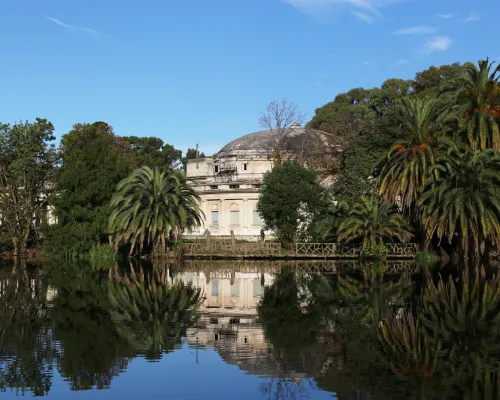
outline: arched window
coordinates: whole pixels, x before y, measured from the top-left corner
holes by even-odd
[[[230,225],[233,226],[237,226],[240,224],[239,219],[239,206],[235,203],[233,203],[230,208]]]

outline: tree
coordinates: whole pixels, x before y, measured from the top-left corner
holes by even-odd
[[[500,155],[493,150],[481,151],[462,148],[452,141],[448,140],[443,142],[448,149],[446,153],[440,155],[436,160],[436,164],[433,168],[439,177],[429,183],[421,197],[419,203],[422,214],[422,219],[429,240],[436,234],[440,240],[446,239],[451,243],[456,236],[458,240],[459,247],[465,255],[476,256],[484,255],[487,244],[500,245]]]
[[[61,167],[56,176],[58,196],[55,202],[55,206],[58,223],[49,229],[46,242],[46,249],[53,254],[69,252],[76,253],[87,253],[92,246],[101,243],[108,243],[107,229],[110,212],[109,203],[117,183],[128,175],[134,161],[127,144],[119,137],[114,134],[112,127],[103,122],[97,122],[93,124],[76,124],[70,132],[62,137],[60,150],[62,162]]]
[[[342,201],[329,204],[326,208],[318,218],[315,225],[315,229],[317,233],[321,239],[327,242],[336,242],[338,238],[337,235],[337,227],[341,222],[348,214],[349,210],[347,202]]]
[[[120,244],[131,243],[130,253],[134,252],[137,244],[141,252],[145,243],[152,246],[154,255],[158,255],[159,250],[165,251],[168,235],[172,231],[176,240],[179,233],[185,230],[189,230],[201,224],[202,214],[198,206],[199,197],[191,186],[187,184],[185,177],[180,171],[168,169],[160,170],[157,166],[153,169],[145,166],[134,170],[130,176],[119,183],[111,202],[112,212],[109,221],[109,228],[113,235],[113,241],[117,250]]]
[[[259,122],[262,127],[270,131],[272,137],[270,141],[264,145],[269,155],[277,165],[283,162],[286,141],[292,132],[295,126],[300,126],[304,119],[304,115],[299,110],[297,105],[292,102],[288,102],[285,98],[270,103],[267,107],[265,112],[261,114]]]
[[[339,240],[347,242],[358,240],[362,242],[363,247],[371,247],[381,243],[386,239],[390,240],[397,239],[403,242],[407,242],[412,236],[409,226],[402,215],[398,214],[396,209],[390,204],[379,202],[378,198],[373,196],[362,196],[359,202],[351,206],[347,217],[341,223],[338,228]]]
[[[33,124],[27,121],[12,125],[0,125],[0,213],[7,231],[11,238],[14,249],[14,256],[20,256],[25,253],[28,243],[28,239],[36,217],[43,216],[47,201],[53,187],[53,175],[57,160],[57,155],[53,145],[48,143],[56,138],[53,134],[54,126],[45,119],[37,118]]]
[[[449,80],[457,77],[464,76],[465,72],[464,66],[459,63],[455,63],[448,65],[443,65],[439,67],[432,66],[425,70],[416,73],[415,77],[412,81],[411,86],[417,96],[422,97],[435,98],[440,94],[442,85]]]
[[[499,152],[500,148],[500,75],[500,65],[493,69],[494,62],[487,60],[480,60],[477,66],[471,63],[464,64],[465,73],[450,80],[443,85],[444,92],[454,96],[449,101],[456,110],[460,124],[472,149],[484,150],[490,148]]]
[[[442,129],[439,123],[436,119],[439,113],[439,103],[437,99],[415,98],[405,98],[402,102],[404,106],[403,117],[403,123],[397,128],[404,139],[392,147],[379,166],[380,170],[377,185],[385,201],[392,203],[398,202],[405,211],[413,209],[416,201],[421,194],[430,177],[428,168],[434,164],[437,142]],[[387,129],[394,128],[388,125]]]
[[[135,157],[137,167],[146,166],[164,168],[169,167],[176,168],[182,163],[182,150],[177,150],[172,146],[163,142],[160,138],[152,137],[146,137],[128,136],[122,138],[128,145]]]
[[[275,167],[264,175],[262,191],[256,208],[264,221],[266,229],[274,231],[280,241],[284,244],[290,244],[296,241],[298,229],[309,221],[326,206],[328,197],[326,191],[319,185],[315,171],[301,165],[293,160],[288,160],[282,164]]]

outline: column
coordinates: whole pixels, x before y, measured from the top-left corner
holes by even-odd
[[[247,211],[248,205],[248,199],[246,198],[243,199],[241,218],[242,218],[242,226],[243,228],[247,228],[249,227],[248,216],[248,209]]]

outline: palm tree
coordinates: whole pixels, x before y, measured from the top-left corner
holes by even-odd
[[[410,209],[421,194],[429,178],[429,166],[434,164],[437,141],[442,129],[438,116],[440,105],[438,99],[414,98],[402,98],[403,108],[403,122],[398,129],[405,139],[391,148],[387,156],[383,159],[378,167],[380,171],[377,182],[378,187],[385,201],[392,203],[399,202],[404,210]]]
[[[322,240],[327,241],[336,241],[336,234],[337,228],[343,218],[347,215],[348,211],[348,203],[341,201],[339,202],[335,202],[328,205],[322,218],[318,222],[315,227],[315,230]]]
[[[468,142],[473,150],[479,149],[484,150],[490,148],[500,151],[500,133],[499,129],[500,115],[500,65],[493,69],[493,63],[486,59],[478,62],[478,66],[471,63],[464,64],[465,74],[452,79],[443,86],[443,94],[453,94],[453,98],[449,99],[458,114],[458,119],[466,135]]]
[[[140,251],[146,241],[153,247],[153,251],[156,256],[160,248],[165,252],[166,242],[169,232],[173,232],[175,241],[182,230],[189,230],[201,224],[202,213],[198,206],[199,197],[194,190],[187,183],[184,176],[180,171],[168,169],[161,171],[157,166],[153,169],[146,166],[134,170],[131,175],[119,183],[111,202],[112,211],[109,222],[109,228],[113,234],[113,241],[116,249],[122,243],[131,242],[131,255],[138,243]]]
[[[449,151],[437,157],[436,164],[433,168],[439,172],[439,178],[434,182],[429,183],[419,202],[422,214],[422,218],[426,231],[428,239],[432,239],[435,233],[441,241],[446,237],[449,242],[456,236],[465,255],[478,256],[485,253],[486,244],[500,245],[500,155],[493,150],[481,151],[461,148],[451,141],[444,141]]]
[[[403,242],[407,242],[412,236],[409,225],[401,215],[397,213],[394,207],[386,203],[382,203],[374,196],[362,196],[359,203],[355,203],[351,208],[347,216],[341,223],[338,228],[339,240],[347,242],[355,240],[361,240],[364,247],[371,246],[382,243],[384,239],[391,240],[395,238]]]

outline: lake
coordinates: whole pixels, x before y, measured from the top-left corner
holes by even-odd
[[[327,399],[487,399],[500,397],[500,287],[496,266],[472,265],[464,267],[414,264],[407,262],[374,262],[186,261],[182,263],[128,263],[109,265],[57,260],[40,265],[4,264],[0,268],[0,387],[2,400],[23,396],[45,396],[51,399]]]

